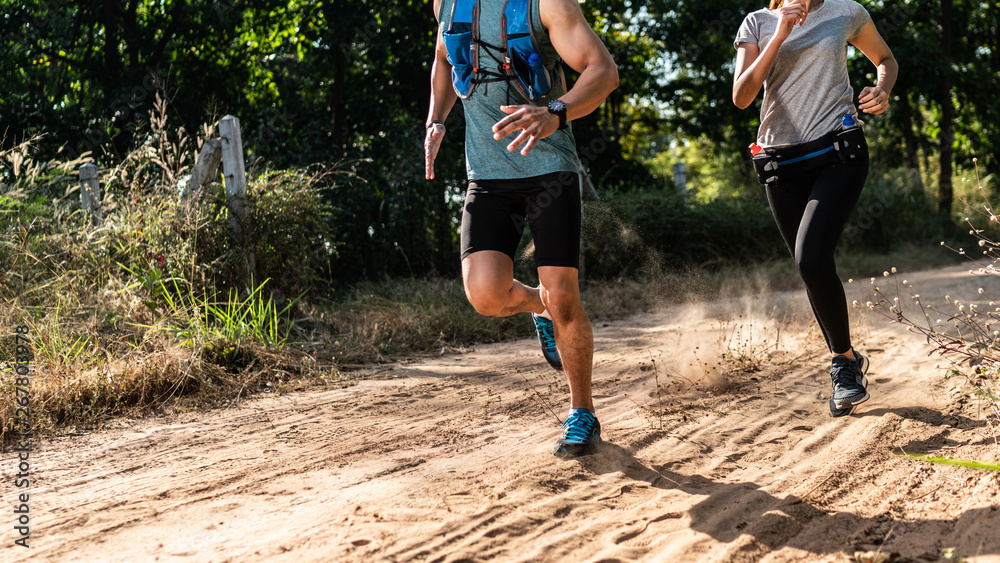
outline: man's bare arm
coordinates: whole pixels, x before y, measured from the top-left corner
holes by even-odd
[[[439,30],[436,34],[435,51],[431,71],[431,90],[428,116],[426,120],[426,130],[424,146],[425,150],[425,179],[434,179],[434,163],[445,133],[445,125],[431,122],[437,121],[444,122],[457,100],[457,95],[453,88],[451,80],[451,66],[447,59],[447,52]],[[434,0],[435,19],[439,12],[441,0]]]
[[[566,63],[581,74],[571,90],[559,98],[567,105],[567,120],[577,119],[593,112],[619,84],[617,67],[607,49],[587,22],[576,0],[539,0],[541,23],[546,29],[553,46]],[[558,116],[549,113],[546,107],[529,105],[500,107],[509,115],[493,126],[494,138],[499,140],[517,131],[522,131],[506,148],[511,152],[523,143],[522,154],[528,154],[537,142],[555,132],[559,125]]]
[[[567,106],[567,119],[572,120],[588,115],[600,106],[612,91],[616,89],[619,83],[618,71],[614,61],[607,49],[587,22],[577,0],[540,0],[541,16],[542,24],[548,31],[553,45],[566,64],[581,74],[572,89],[560,98]]]

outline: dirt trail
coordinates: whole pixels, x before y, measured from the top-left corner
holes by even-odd
[[[871,399],[852,418],[830,419],[828,361],[802,292],[760,295],[751,301],[685,306],[596,326],[595,392],[606,443],[597,455],[561,462],[548,453],[567,405],[564,380],[545,365],[533,339],[476,348],[474,352],[397,365],[380,380],[367,380],[345,389],[259,398],[232,409],[123,423],[122,428],[39,444],[33,454],[31,549],[16,548],[8,525],[0,559],[46,561],[412,561],[721,562],[852,561],[855,551],[898,552],[902,561],[943,561],[949,552],[976,562],[1000,561],[1000,481],[995,475],[910,461],[891,452],[942,452],[996,462],[1000,451],[952,380],[944,380],[924,342],[896,325],[855,313],[856,347],[871,354]],[[993,283],[952,268],[911,276],[923,294],[974,296],[978,284]],[[779,348],[759,371],[723,379],[712,371],[723,349],[748,354],[778,340]],[[16,464],[9,452],[0,461],[6,503]],[[863,286],[848,286],[849,299],[864,299]]]

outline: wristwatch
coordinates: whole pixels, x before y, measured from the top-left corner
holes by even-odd
[[[549,112],[558,116],[559,120],[559,129],[563,129],[567,127],[567,105],[562,101],[557,99],[549,102],[548,107]]]

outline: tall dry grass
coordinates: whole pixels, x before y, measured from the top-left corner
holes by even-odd
[[[935,305],[933,296],[921,297],[918,288],[906,279],[901,279],[895,266],[880,276],[870,278],[871,298],[866,303],[854,302],[854,307],[865,307],[878,314],[903,325],[926,340],[933,352],[944,360],[939,366],[948,378],[957,377],[962,379],[968,397],[980,401],[989,414],[984,417],[992,432],[994,440],[1000,439],[1000,299],[989,280],[1000,276],[1000,218],[983,187],[977,173],[976,201],[964,201],[972,218],[966,219],[970,229],[969,234],[974,244],[971,249],[953,248],[944,242],[940,244],[969,261],[974,266],[967,272],[971,278],[980,278],[977,293],[970,295],[944,295],[944,305]]]
[[[225,197],[220,183],[210,184],[196,207],[179,199],[179,185],[189,172],[190,161],[184,157],[203,141],[167,130],[164,106],[158,104],[146,143],[102,174],[104,223],[95,229],[79,209],[76,171],[91,155],[70,161],[33,161],[31,139],[0,154],[0,439],[6,440],[15,425],[16,395],[13,369],[15,326],[27,326],[31,352],[31,429],[37,433],[95,426],[109,416],[141,414],[191,406],[223,404],[256,391],[317,383],[340,384],[338,371],[289,343],[306,337],[297,303],[336,250],[316,243],[306,254],[301,232],[289,231],[287,217],[298,217],[291,224],[321,238],[327,213],[320,196],[329,173],[323,170],[285,171],[257,175],[247,189],[251,223],[244,232],[269,234],[253,238],[253,250],[262,258],[257,278],[244,277],[244,251],[229,234]]]

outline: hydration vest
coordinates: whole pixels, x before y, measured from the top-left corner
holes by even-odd
[[[507,82],[523,98],[530,102],[538,102],[544,99],[552,89],[553,74],[558,74],[559,79],[565,84],[561,66],[555,61],[545,65],[534,35],[532,20],[533,0],[505,0],[501,26],[501,45],[495,46],[480,39],[479,26],[480,5],[478,0],[455,0],[443,36],[449,62],[452,66],[452,82],[457,95],[463,99],[469,98],[479,84],[494,82]],[[485,65],[481,64],[480,47],[496,64],[495,70],[487,68],[491,63],[487,60]]]

